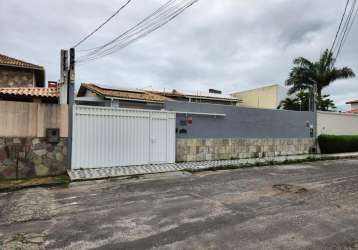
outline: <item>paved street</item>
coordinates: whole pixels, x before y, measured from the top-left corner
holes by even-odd
[[[145,177],[141,179],[95,181],[71,184],[71,187],[38,188],[0,194],[0,249],[168,249],[358,249],[358,160],[346,160],[319,162],[303,164],[212,172],[190,173],[174,173]]]

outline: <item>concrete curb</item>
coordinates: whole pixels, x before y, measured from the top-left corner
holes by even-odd
[[[320,155],[302,155],[286,156],[272,157],[249,159],[228,160],[220,161],[197,162],[183,163],[168,164],[150,165],[119,167],[95,169],[84,169],[67,171],[71,181],[75,181],[94,180],[122,177],[139,176],[137,175],[154,174],[181,171],[196,172],[200,171],[224,169],[237,169],[246,167],[265,166],[284,164],[290,164],[302,162],[309,162],[325,160],[334,160],[354,158],[358,158],[358,153],[346,153],[344,154]]]

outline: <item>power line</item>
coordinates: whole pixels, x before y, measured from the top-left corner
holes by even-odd
[[[354,0],[354,1],[351,6],[349,13],[349,14],[344,25],[343,31],[339,45],[335,58],[336,59],[338,58],[341,52],[347,38],[351,30],[350,30],[352,26],[353,22],[351,21],[354,21],[355,17],[352,19],[353,14],[356,15],[355,8],[356,8],[357,0]]]
[[[170,0],[163,5],[153,13],[131,28],[104,45],[91,49],[89,53],[79,59],[78,63],[82,63],[86,61],[96,60],[103,57],[116,52],[119,50],[124,48],[138,40],[144,37],[168,23],[174,19],[188,8],[200,0],[184,0],[178,1],[174,0]]]
[[[336,44],[338,37],[340,33],[343,22],[346,14],[347,10],[350,0],[347,0],[346,2],[344,11],[340,22],[339,27],[335,36],[335,38],[331,47],[330,52],[332,53],[333,50]]]
[[[154,12],[141,21],[137,24],[131,28],[115,38],[109,42],[108,42],[103,45],[91,49],[85,50],[87,51],[91,51],[86,55],[88,56],[93,55],[100,51],[101,50],[117,41],[121,38],[126,37],[132,32],[136,31],[136,30],[141,28],[142,25],[146,25],[152,21],[158,19],[162,18],[163,14],[164,14],[172,8],[173,7],[169,5],[171,5],[177,1],[178,0],[170,0]]]
[[[109,52],[115,48],[128,46],[132,42],[150,33],[159,28],[173,19],[184,10],[181,5],[183,1],[170,0],[156,11],[133,27],[106,44],[97,48],[96,50],[92,52],[87,54],[87,59],[96,59],[111,53],[107,52]],[[179,9],[179,13],[177,13]]]
[[[120,8],[100,25],[93,31],[73,46],[73,48],[75,48],[77,47],[88,39],[98,31],[104,26],[112,19],[124,9],[132,0],[128,0],[124,5],[120,7]]]
[[[93,56],[88,59],[93,60],[95,60],[102,57],[116,52],[119,50],[124,48],[133,43],[141,38],[146,36],[152,32],[158,29],[175,18],[187,8],[194,4],[195,3],[190,3],[180,8],[174,12],[166,16],[164,20],[160,22],[153,23],[146,27],[136,32],[131,36],[125,37],[120,40],[118,40],[118,43],[107,49],[102,51],[93,57]]]

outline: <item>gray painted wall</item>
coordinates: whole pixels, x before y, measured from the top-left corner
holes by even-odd
[[[189,115],[192,119],[192,124],[183,125],[182,121],[186,120],[186,114],[177,114],[177,132],[182,129],[186,130],[187,134],[177,133],[177,138],[310,138],[310,132],[307,126],[307,121],[313,123],[314,119],[314,113],[310,112],[303,112],[276,110],[245,108],[223,105],[201,104],[193,103],[169,101],[165,103],[165,109],[169,111],[195,112],[202,113],[221,113],[226,114],[226,117],[219,117],[195,115]]]

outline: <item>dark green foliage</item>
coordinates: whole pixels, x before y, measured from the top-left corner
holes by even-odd
[[[292,110],[295,111],[309,111],[309,96],[310,94],[301,90],[297,93],[295,98],[286,98],[285,100],[281,101],[280,106],[279,104],[278,109]],[[336,107],[333,101],[334,100],[329,99],[330,95],[324,95],[319,98],[319,106],[321,111],[331,111],[336,109]]]
[[[319,143],[320,147],[322,153],[328,154],[335,153],[358,152],[358,135],[356,136],[346,136],[326,135],[320,135],[318,138]]]

